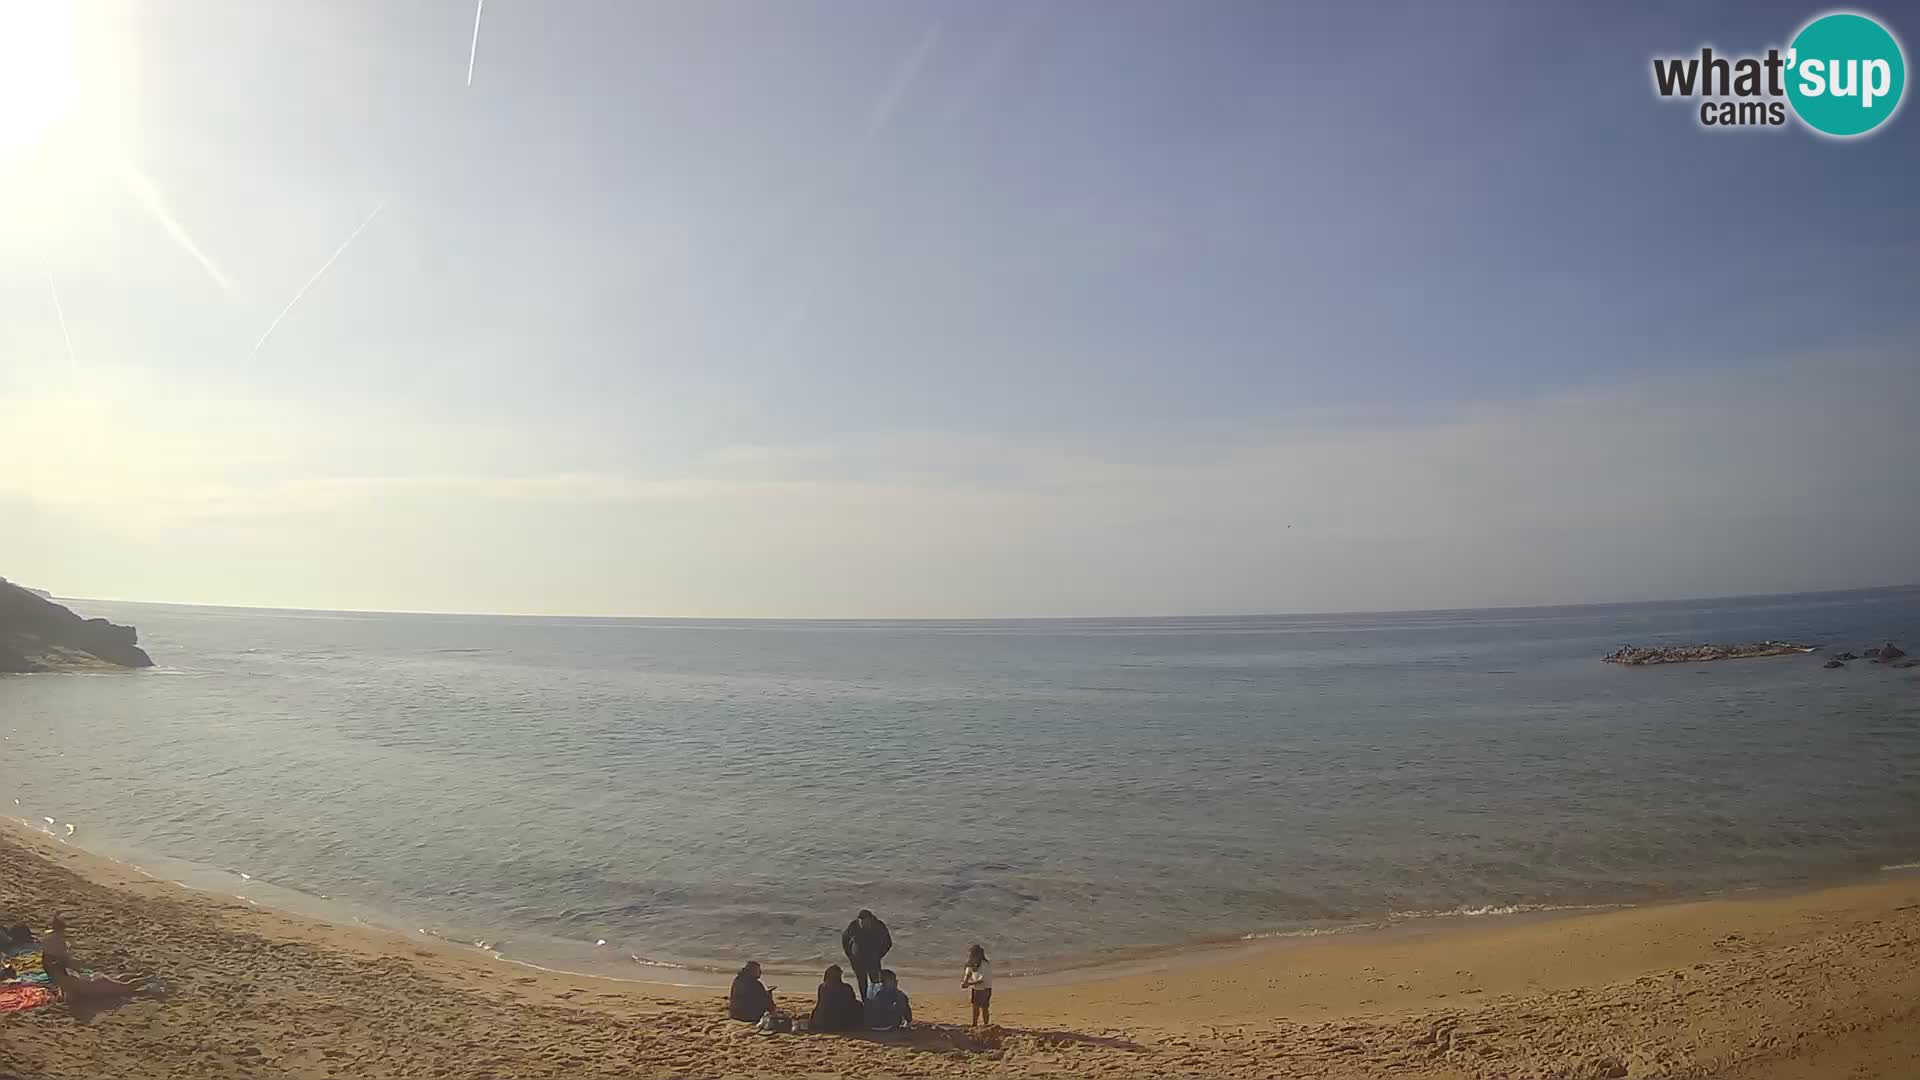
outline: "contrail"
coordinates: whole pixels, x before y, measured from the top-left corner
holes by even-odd
[[[282,309],[256,343],[249,355],[250,360],[255,357],[287,315],[316,283],[324,276],[341,255],[384,208],[386,200],[382,200],[374,209],[332,254],[319,269],[296,293],[286,306]]]
[[[935,22],[927,28],[910,52],[906,53],[897,64],[888,83],[868,109],[865,124],[858,141],[842,161],[836,186],[846,190],[856,187],[876,144],[889,128],[895,114],[912,90],[929,58],[936,52],[944,32],[943,23]],[[764,335],[763,342],[792,338],[809,320],[825,274],[825,266],[829,256],[822,254],[814,259],[810,273],[792,290],[800,299],[788,309],[787,315]],[[848,227],[842,248],[850,247],[854,240],[854,227]]]
[[[997,82],[1003,69],[1014,54],[1020,50],[1034,30],[1043,5],[1034,4],[1023,8],[1020,16],[994,43],[985,53],[964,81],[962,89],[952,98],[945,119],[949,123],[955,122],[971,110],[980,96]]]
[[[897,69],[891,82],[869,111],[867,124],[862,137],[862,149],[885,131],[897,109],[917,79],[921,69],[939,42],[944,28],[940,23],[934,23],[923,35],[912,52],[908,54]]]
[[[469,68],[467,74],[467,86],[472,85],[475,60],[477,56],[477,45],[484,5],[484,0],[477,0],[475,17],[470,50]]]
[[[55,281],[51,273],[47,272],[46,277],[48,286],[65,342],[70,364],[70,371],[77,374],[77,359],[62,305]]]
[[[223,292],[231,296],[234,292],[233,284],[227,276],[199,247],[169,209],[164,198],[153,181],[128,160],[122,159],[119,164],[122,177],[136,198],[141,202],[182,249],[197,261]]]

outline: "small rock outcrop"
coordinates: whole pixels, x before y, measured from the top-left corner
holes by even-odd
[[[1843,668],[1847,665],[1837,658],[1833,658],[1826,661],[1822,666],[1824,669],[1834,669]]]
[[[1836,654],[1833,658],[1840,661],[1850,661],[1858,659],[1856,655],[1849,651]]]
[[[103,670],[154,666],[152,660],[137,644],[137,633],[133,627],[114,624],[104,619],[86,619],[37,593],[0,578],[0,673]]]
[[[1602,661],[1635,666],[1668,663],[1686,663],[1733,659],[1780,656],[1813,652],[1814,647],[1789,643],[1769,641],[1736,645],[1703,645],[1639,647],[1627,645],[1604,657]]]
[[[1889,642],[1877,650],[1869,650],[1869,656],[1877,654],[1878,659],[1884,663],[1898,660],[1907,656],[1906,652],[1894,643]]]

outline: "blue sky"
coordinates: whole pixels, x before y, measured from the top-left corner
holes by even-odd
[[[80,4],[73,24],[81,107],[6,163],[8,255],[0,264],[0,397],[13,401],[14,455],[46,454],[47,426],[94,447],[1,483],[0,571],[74,594],[317,606],[712,615],[1027,614],[1446,606],[1900,582],[1892,531],[1920,525],[1920,494],[1886,463],[1911,452],[1920,238],[1913,117],[1844,145],[1802,131],[1710,132],[1650,90],[1649,56],[1781,45],[1817,9],[1780,5],[1386,5],[836,2],[570,3],[491,0],[468,87],[467,4]],[[1839,483],[1726,452],[1766,441],[1870,462]],[[1627,453],[1627,478],[1572,470],[1499,483],[1495,447],[1546,462]],[[1417,486],[1474,518],[1417,513],[1394,461],[1456,459],[1435,447],[1479,446]],[[253,355],[265,326],[356,225],[382,212]],[[132,164],[178,225],[168,232],[110,162]],[[1679,550],[1686,570],[1649,575],[1617,553]],[[1680,488],[1652,474],[1674,459],[1718,463]],[[72,362],[47,298],[51,274],[67,315]],[[1582,507],[1603,508],[1602,531],[1566,524]]]

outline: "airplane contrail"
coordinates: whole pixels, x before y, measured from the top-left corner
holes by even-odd
[[[338,247],[319,269],[296,293],[270,324],[250,352],[249,359],[255,357],[283,320],[306,294],[325,274],[351,244],[382,210],[387,202],[383,199],[349,236]]]
[[[943,32],[943,25],[935,22],[922,36],[911,53],[906,56],[897,68],[889,85],[870,109],[861,144],[862,151],[888,127],[895,112],[915,83],[923,66],[938,44]]]
[[[235,289],[230,279],[199,247],[171,211],[156,184],[130,161],[123,159],[118,164],[124,181],[136,197],[183,250],[196,260],[224,293],[232,295]]]
[[[69,357],[70,371],[77,374],[77,359],[57,287],[51,272],[47,272],[46,277],[53,304],[56,311]]]
[[[484,5],[484,0],[477,0],[475,17],[470,50],[469,66],[467,74],[467,86],[472,85],[475,60],[477,56],[477,45]]]
[[[1023,8],[1020,15],[982,55],[980,60],[963,81],[962,89],[952,97],[945,118],[946,122],[953,123],[970,111],[982,94],[999,81],[1002,70],[1013,56],[1022,49],[1034,30],[1044,5],[1034,4]]]
[[[841,161],[837,186],[844,189],[856,187],[877,142],[886,134],[896,113],[911,92],[924,66],[937,50],[944,32],[944,24],[936,21],[926,29],[914,46],[896,65],[889,81],[869,107],[859,140]],[[762,340],[766,343],[794,337],[808,323],[825,275],[825,265],[830,256],[823,254],[814,259],[811,268],[794,290],[799,300],[789,307],[785,316],[764,334]],[[852,242],[853,227],[849,227],[843,239],[843,248]]]

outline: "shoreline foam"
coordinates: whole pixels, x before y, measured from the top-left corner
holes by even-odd
[[[722,961],[693,959],[666,960],[627,953],[628,961],[650,972],[676,972],[683,978],[674,979],[620,972],[618,960],[601,969],[572,967],[537,950],[509,950],[514,938],[470,940],[430,927],[408,927],[413,920],[366,903],[309,892],[257,878],[236,869],[214,867],[162,855],[139,856],[146,861],[163,863],[200,880],[188,881],[154,874],[130,859],[87,847],[72,834],[62,835],[25,817],[0,817],[0,840],[13,827],[35,838],[211,899],[232,899],[280,915],[352,931],[391,934],[409,941],[419,937],[464,953],[477,952],[499,962],[559,976],[595,979],[643,987],[706,988],[726,986],[735,970]],[[1397,911],[1329,926],[1278,929],[1192,938],[1178,943],[1118,947],[1103,954],[1032,969],[1007,968],[1000,978],[1058,986],[1167,967],[1269,944],[1326,938],[1392,934],[1490,919],[1554,919],[1596,912],[1642,910],[1742,896],[1792,896],[1823,889],[1873,883],[1883,875],[1920,871],[1920,861],[1882,865],[1874,871],[1843,872],[1794,882],[1738,884],[1703,892],[1673,895],[1642,903],[1545,904],[1533,903],[1462,905],[1446,910]],[[235,875],[254,888],[272,891],[264,898],[226,892],[212,878]],[[769,976],[810,977],[812,969],[790,964],[762,964]],[[936,976],[932,971],[901,968],[903,986]],[[554,938],[550,944],[571,951],[592,947],[589,942]],[[297,899],[293,904],[275,902],[276,897]]]
[[[498,961],[548,973],[647,986],[686,987],[725,986],[735,970],[722,961],[691,958],[669,960],[627,952],[628,961],[647,970],[679,972],[685,979],[653,978],[615,970],[623,966],[617,960],[601,968],[568,966],[566,961],[533,948],[514,950],[506,947],[518,938],[470,940],[435,928],[408,925],[416,920],[366,903],[314,893],[258,878],[241,871],[151,853],[134,857],[164,865],[192,881],[152,873],[133,860],[88,847],[25,818],[4,818],[38,837],[187,890],[215,898],[230,898],[280,914],[338,927],[422,937],[455,949],[473,949]],[[1451,910],[1391,912],[1377,918],[1356,917],[1353,921],[1327,926],[1288,928],[1190,938],[1179,942],[1117,947],[1095,956],[1065,959],[1043,967],[1004,969],[1000,978],[1043,980],[1051,986],[1096,978],[1265,942],[1386,932],[1420,921],[1471,919],[1492,916],[1537,916],[1630,908],[1643,905],[1617,903],[1560,905],[1519,903],[1461,906]],[[255,889],[271,890],[265,899],[225,891],[218,879],[234,875]],[[593,946],[586,941],[535,937],[553,952],[573,952]],[[789,963],[763,963],[769,976],[808,976],[812,969]],[[906,982],[933,977],[934,971],[901,967]],[[1684,902],[1719,895],[1708,893],[1695,896],[1678,896],[1657,902]],[[1854,877],[1835,877],[1834,882],[1854,881]]]

